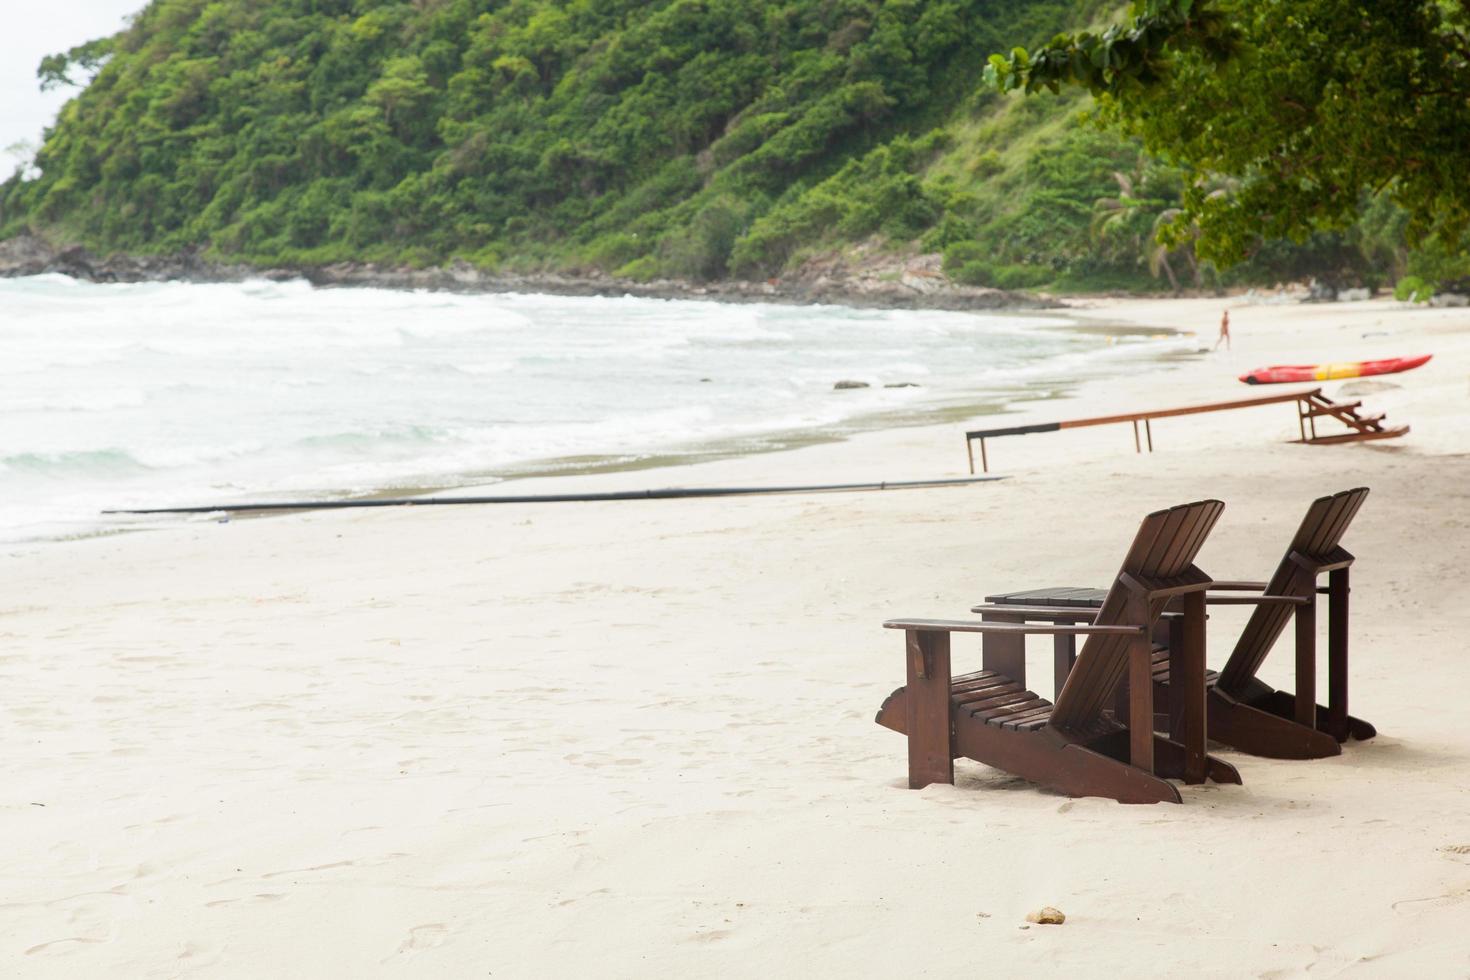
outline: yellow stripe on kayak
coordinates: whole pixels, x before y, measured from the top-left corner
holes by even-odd
[[[1360,377],[1363,362],[1344,362],[1342,363],[1332,363],[1319,366],[1314,373],[1314,380],[1324,381]]]

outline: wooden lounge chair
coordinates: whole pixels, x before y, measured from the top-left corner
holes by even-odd
[[[1268,582],[1217,583],[1216,588],[1300,599],[1294,607],[1273,603],[1258,604],[1214,685],[1211,701],[1219,704],[1210,717],[1220,717],[1219,738],[1247,752],[1286,758],[1313,758],[1340,753],[1339,743],[1350,737],[1365,741],[1377,733],[1373,725],[1348,714],[1348,647],[1349,571],[1355,557],[1340,546],[1341,539],[1370,492],[1361,487],[1317,499],[1310,506],[1277,569]],[[1259,679],[1255,674],[1295,614],[1295,693],[1276,690]],[[1328,703],[1325,707],[1316,703],[1316,604],[1320,593],[1328,598]],[[1322,574],[1329,576],[1326,587],[1318,586]],[[1311,737],[1299,737],[1303,728]]]
[[[1362,740],[1375,736],[1374,725],[1348,714],[1348,620],[1349,570],[1354,557],[1340,546],[1341,539],[1370,491],[1359,487],[1313,500],[1270,582],[1215,582],[1210,589],[1233,594],[1206,596],[1209,604],[1251,604],[1256,606],[1222,671],[1207,671],[1209,737],[1257,756],[1292,759],[1318,758],[1340,754],[1340,743],[1350,737]],[[1102,590],[1048,589],[989,596],[975,611],[1006,620],[1005,609],[1021,604],[1036,618],[1040,607],[1054,606],[1057,620],[1074,619],[1080,608],[1100,606],[1106,594]],[[1255,676],[1264,660],[1294,617],[1296,690],[1290,693],[1272,688]],[[1321,593],[1328,598],[1328,705],[1316,703],[1316,604]],[[1171,700],[1170,631],[1161,631],[1154,655],[1154,696],[1166,706]],[[1328,585],[1319,587],[1319,576],[1328,575]]]
[[[884,701],[876,722],[908,736],[910,787],[953,781],[953,757],[962,755],[1075,796],[1102,796],[1129,803],[1182,802],[1177,788],[1162,777],[1179,775],[1190,781],[1240,782],[1234,767],[1205,755],[1204,656],[1204,593],[1212,581],[1192,563],[1224,505],[1211,499],[1153,513],[1144,520],[1116,579],[1090,624],[995,623],[909,619],[889,620],[884,627],[904,630],[908,683]],[[1154,735],[1151,632],[1166,603],[1177,598],[1184,607],[1183,645],[1196,672],[1198,699],[1187,715],[1188,745]],[[1020,641],[1032,634],[1087,638],[1054,704],[1024,689]],[[951,677],[950,637],[955,632],[972,632],[1007,641],[993,649],[987,644],[983,671]],[[1111,712],[1113,694],[1127,672],[1132,678],[1126,725]]]

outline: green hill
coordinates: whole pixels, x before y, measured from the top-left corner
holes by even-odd
[[[1139,285],[1163,274],[1188,282],[1191,256],[1159,254],[1150,243],[1152,224],[1179,190],[1129,143],[1079,122],[1080,98],[1009,98],[979,91],[979,75],[987,54],[1108,16],[1117,3],[1048,0],[277,0],[153,0],[122,33],[43,64],[51,81],[102,65],[61,114],[35,161],[40,175],[0,184],[0,238],[29,230],[105,252],[156,254],[201,247],[211,259],[311,266],[351,260],[428,266],[459,259],[498,271],[602,271],[634,278],[759,279],[787,274],[811,256],[850,248],[940,251],[953,278],[980,285]]]

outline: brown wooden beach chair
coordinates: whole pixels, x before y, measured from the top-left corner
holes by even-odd
[[[1350,737],[1362,740],[1375,736],[1374,725],[1348,714],[1348,633],[1349,569],[1354,559],[1339,543],[1370,491],[1357,488],[1313,500],[1277,569],[1268,582],[1215,582],[1210,589],[1230,595],[1207,595],[1209,604],[1251,604],[1256,606],[1221,672],[1207,671],[1209,737],[1257,756],[1293,759],[1318,758],[1340,754],[1340,743]],[[1052,621],[1067,621],[1086,608],[1100,606],[1107,594],[1101,590],[1046,589],[987,596],[987,605],[973,608],[987,617],[1013,621],[1007,610],[1022,605],[1033,619],[1044,615],[1038,610],[1051,605],[1057,612]],[[1265,658],[1294,618],[1296,690],[1288,693],[1271,687],[1256,676]],[[1163,705],[1171,704],[1171,649],[1179,625],[1176,617],[1156,638],[1153,673],[1155,696]],[[1328,600],[1328,703],[1324,707],[1316,702],[1316,598],[1324,593]],[[1177,718],[1160,725],[1173,731]],[[1318,585],[1322,574],[1329,576],[1327,586]]]
[[[1207,500],[1147,515],[1113,584],[1090,624],[1000,623],[905,619],[887,621],[884,627],[905,630],[907,684],[890,695],[878,712],[876,722],[908,736],[910,787],[919,788],[933,782],[953,782],[953,758],[959,754],[1075,796],[1102,796],[1128,803],[1181,802],[1180,793],[1163,777],[1174,776],[1194,781],[1240,782],[1234,768],[1205,754],[1204,657],[1204,595],[1212,580],[1192,563],[1224,504]],[[1182,602],[1183,661],[1193,663],[1199,693],[1194,705],[1185,709],[1186,744],[1154,735],[1151,633],[1167,602]],[[1025,635],[1087,636],[1054,705],[1023,687]],[[978,632],[987,640],[983,670],[951,677],[950,636],[958,632]],[[1132,677],[1126,725],[1112,711],[1113,695],[1126,673]]]

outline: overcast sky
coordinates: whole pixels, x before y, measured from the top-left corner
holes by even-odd
[[[125,25],[125,17],[145,7],[147,0],[44,0],[40,2],[5,3],[5,27],[0,33],[0,151],[20,140],[39,142],[41,133],[75,89],[63,89],[41,94],[35,69],[44,55],[64,51],[90,39],[114,33]],[[0,181],[8,176],[13,165],[10,159],[0,155]]]

